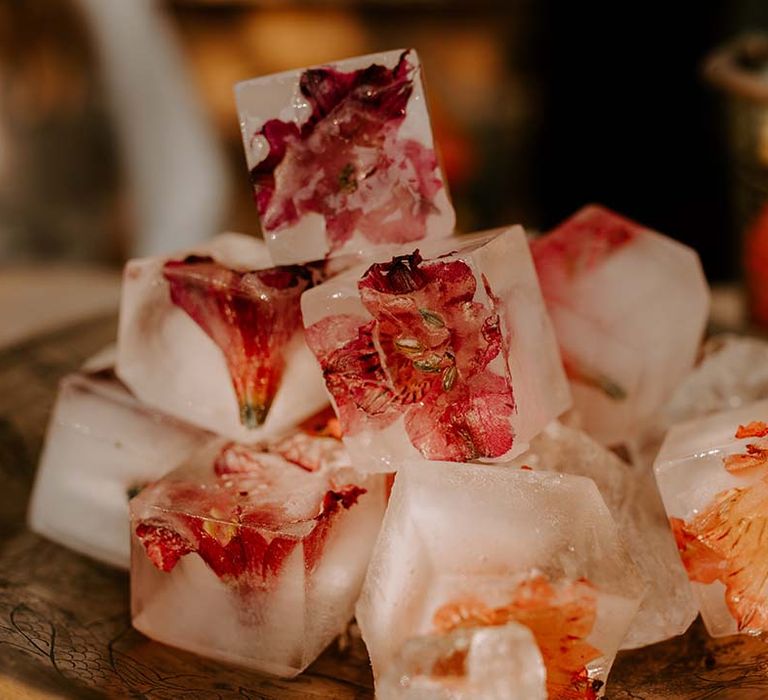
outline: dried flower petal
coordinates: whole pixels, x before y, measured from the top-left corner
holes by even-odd
[[[462,460],[500,457],[511,449],[514,439],[510,421],[515,405],[506,361],[501,365],[503,375],[491,371],[487,366],[504,351],[499,313],[474,299],[477,285],[472,269],[462,260],[424,261],[417,251],[370,267],[358,283],[362,302],[373,318],[369,322],[346,316],[328,317],[307,329],[307,340],[319,358],[330,391],[338,408],[344,434],[353,435],[364,428],[385,427],[404,413],[406,430],[413,445],[428,459]]]
[[[693,533],[681,518],[670,518],[670,524],[682,561],[690,580],[705,584],[710,584],[725,575],[725,561],[723,557],[709,547]]]
[[[598,691],[585,668],[588,663],[600,657],[601,652],[585,641],[591,632],[596,618],[596,598],[594,589],[588,582],[581,580],[568,585],[554,586],[541,575],[521,583],[513,592],[509,603],[499,607],[491,607],[475,599],[458,600],[444,605],[433,615],[433,622],[437,632],[447,633],[461,627],[496,626],[517,622],[529,628],[537,643],[547,670],[547,689],[549,698],[556,700],[595,700]]]
[[[412,67],[406,51],[392,70],[378,65],[347,73],[328,68],[305,70],[300,79],[300,90],[312,108],[312,114],[300,128],[296,124],[275,119],[267,121],[258,134],[266,140],[270,153],[250,172],[257,204],[264,228],[271,232],[296,224],[305,214],[316,213],[324,218],[327,238],[332,252],[343,246],[357,231],[373,243],[414,241],[425,237],[427,216],[435,211],[434,198],[443,183],[437,175],[437,161],[433,150],[412,139],[397,137],[413,90]]]
[[[173,569],[181,557],[192,551],[192,547],[182,535],[164,526],[149,521],[140,523],[136,529],[136,535],[144,546],[150,560],[161,571],[168,572]]]
[[[736,439],[752,438],[755,437],[759,438],[768,436],[768,423],[761,421],[751,421],[747,426],[740,425],[735,434]]]
[[[690,580],[709,583],[719,579],[726,587],[726,603],[740,630],[749,633],[768,632],[768,508],[768,484],[765,479],[748,488],[731,489],[718,494],[711,505],[688,523],[673,522],[673,528]]]
[[[188,314],[220,348],[225,358],[240,407],[241,422],[247,427],[255,428],[264,422],[284,371],[286,345],[301,326],[299,299],[302,292],[312,285],[315,272],[301,266],[289,266],[243,273],[227,268],[206,257],[190,256],[183,260],[167,262],[162,271],[169,284],[171,300]]]
[[[296,524],[287,521],[277,508],[269,506],[256,510],[247,508],[248,487],[254,488],[254,482],[241,480],[238,487],[246,490],[226,489],[212,494],[211,490],[184,482],[170,484],[170,498],[174,498],[174,490],[182,494],[185,504],[193,497],[202,505],[219,500],[225,505],[220,511],[214,506],[210,508],[211,520],[181,513],[166,521],[156,519],[139,522],[134,530],[153,564],[162,571],[171,572],[182,556],[195,552],[219,578],[233,586],[242,594],[261,589],[280,572],[285,559],[303,541],[305,565],[309,570],[317,564],[333,522],[339,513],[354,506],[367,489],[352,485],[328,490],[322,498],[318,513],[307,523],[314,523],[304,536],[272,535],[274,527]],[[219,477],[223,479],[237,479],[237,474],[229,473]]]
[[[738,474],[768,464],[768,448],[763,447],[753,444],[746,445],[746,452],[729,455],[723,459],[725,468],[732,474]]]

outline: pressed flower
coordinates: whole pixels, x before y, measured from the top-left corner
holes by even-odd
[[[499,363],[503,375],[490,370],[489,364],[503,353],[503,340],[498,312],[475,299],[478,284],[470,266],[461,260],[423,260],[418,250],[411,254],[394,257],[390,262],[371,265],[358,282],[361,300],[371,317],[329,316],[307,329],[307,338],[320,360],[328,386],[338,409],[343,432],[351,436],[365,429],[382,429],[403,415],[407,434],[413,445],[428,459],[461,461],[502,456],[511,449],[514,439],[510,421],[516,407],[506,362]]]
[[[265,140],[269,154],[250,171],[257,205],[265,230],[272,232],[295,224],[305,215],[311,213],[322,215],[331,253],[341,247],[358,231],[369,241],[376,243],[415,241],[425,237],[427,216],[435,211],[434,198],[443,184],[437,174],[437,161],[433,150],[412,139],[399,137],[399,133],[413,90],[413,70],[406,50],[392,69],[376,64],[356,71],[344,72],[329,68],[308,69],[300,77],[299,90],[311,109],[310,117],[301,125],[276,119],[268,120],[257,134]]]
[[[768,474],[764,474],[760,480],[749,486],[728,489],[717,494],[710,504],[689,521],[671,517],[671,525],[683,563],[691,580],[705,584],[720,581],[725,587],[725,600],[731,614],[737,623],[739,631],[756,634],[768,631],[768,558],[764,555],[768,548]],[[731,474],[740,475],[768,465],[768,448],[761,445],[748,444],[745,452],[727,456],[723,460],[724,466]],[[764,436],[768,428],[763,421],[755,421],[745,426],[740,426],[734,435],[738,439]]]
[[[768,630],[768,558],[765,553],[768,548],[768,484],[764,478],[752,487],[732,489],[719,493],[711,505],[689,522],[675,528],[679,549],[681,545],[681,532],[687,543],[682,555],[691,580],[708,583],[718,580],[724,584],[726,603],[740,630],[749,633],[760,633]]]
[[[434,613],[433,622],[436,632],[447,633],[461,627],[498,626],[516,622],[528,627],[535,638],[547,670],[547,693],[552,700],[594,700],[600,687],[589,678],[587,664],[601,656],[601,652],[586,641],[595,623],[597,602],[594,589],[587,581],[581,580],[569,584],[554,585],[541,575],[522,581],[511,594],[509,602],[496,608],[474,598],[453,601],[442,606]]]
[[[284,559],[302,543],[305,567],[311,569],[319,558],[329,531],[339,514],[355,505],[366,489],[354,484],[336,483],[342,473],[336,469],[347,466],[347,459],[338,437],[310,433],[307,428],[300,427],[291,434],[256,445],[224,444],[211,460],[210,470],[196,471],[188,478],[167,478],[149,487],[163,515],[153,515],[138,522],[134,530],[153,564],[162,571],[170,572],[184,555],[195,553],[222,579],[243,592],[267,585],[270,577],[279,573]],[[322,412],[308,421],[314,431],[323,431],[319,424],[333,419],[327,412]]]
[[[753,438],[751,437],[759,438],[768,436],[768,423],[761,421],[752,421],[745,426],[740,425],[735,434],[736,439]]]
[[[183,260],[167,262],[162,271],[169,284],[171,300],[194,320],[218,346],[224,355],[239,404],[241,421],[246,427],[255,428],[264,422],[281,380],[285,367],[285,348],[301,325],[299,295],[323,275],[318,267],[306,266],[287,266],[249,272],[239,272],[223,266],[206,257],[190,256]]]
[[[276,504],[248,504],[249,485],[253,489],[253,483],[232,474],[221,477],[235,483],[229,487],[229,497],[213,496],[215,503],[226,501],[225,508],[209,505],[210,489],[198,488],[195,495],[199,505],[207,508],[211,517],[205,518],[179,513],[168,519],[150,519],[138,523],[135,532],[156,568],[169,573],[182,557],[195,552],[219,578],[235,586],[242,592],[267,585],[269,578],[278,574],[285,559],[299,543],[303,543],[305,564],[309,570],[316,564],[334,519],[341,512],[354,506],[365,489],[355,485],[329,489],[321,499],[317,513],[305,520],[289,520]],[[183,491],[187,504],[193,486],[182,482],[177,485]],[[274,534],[280,527],[297,530],[295,535]],[[173,483],[169,496],[175,496]]]

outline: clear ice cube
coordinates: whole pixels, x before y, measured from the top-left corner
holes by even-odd
[[[28,518],[30,530],[86,555],[115,566],[128,568],[130,559],[128,500],[147,483],[160,478],[213,438],[211,434],[141,405],[115,377],[112,369],[102,368],[96,371],[71,374],[61,381],[57,400],[52,413],[29,507]]]
[[[307,340],[323,368],[326,384],[337,409],[346,445],[359,469],[394,472],[402,459],[419,458],[458,461],[506,459],[524,450],[532,437],[570,405],[570,392],[522,228],[517,226],[473,236],[458,237],[405,250],[367,268],[354,268],[303,294],[302,308]]]
[[[384,476],[362,477],[344,464],[349,463],[340,441],[325,431],[305,426],[282,438],[262,445],[214,444],[192,457],[186,464],[147,488],[131,501],[132,552],[131,573],[131,606],[134,627],[155,640],[213,658],[281,676],[294,676],[306,668],[350,621],[386,503]]]
[[[702,617],[710,635],[717,637],[736,633],[759,634],[768,632],[768,556],[768,423],[768,400],[676,424],[670,429],[654,465],[656,477],[682,560],[692,583]]]
[[[338,62],[244,81],[234,87],[247,163],[265,238],[275,264],[303,262],[349,253],[370,252],[380,245],[406,243],[453,234],[455,216],[434,148],[419,59],[414,49],[366,55]]]
[[[407,463],[398,471],[390,501],[356,610],[356,614],[378,683],[387,676],[401,647],[412,637],[450,632],[463,627],[496,626],[515,621],[528,627],[535,637],[546,666],[549,698],[562,697],[567,688],[577,687],[586,694],[602,687],[617,651],[638,608],[644,590],[636,570],[619,537],[617,528],[593,481],[582,477],[493,466],[420,461]]]
[[[572,385],[575,407],[582,413],[585,430],[605,444],[619,444],[631,438],[649,421],[693,365],[708,316],[709,293],[697,254],[690,248],[598,206],[586,206],[546,236],[530,242],[541,286]]]
[[[378,685],[377,696],[378,700],[546,700],[546,669],[532,633],[525,626],[512,622],[505,625],[493,627],[460,628],[450,633],[429,635],[412,638],[404,644],[388,672]]]
[[[659,409],[651,426],[642,433],[633,446],[633,459],[638,465],[648,468],[652,465],[667,431],[674,424],[768,398],[768,341],[757,338],[724,334],[709,338],[703,346],[700,361],[678,386],[669,400]]]
[[[646,590],[633,623],[621,645],[621,649],[631,649],[656,643],[685,632],[698,614],[698,610],[652,475],[646,471],[635,470],[584,432],[553,422],[532,441],[530,449],[509,465],[515,467],[527,466],[535,470],[551,471],[587,477],[595,482],[618,527],[620,535],[634,561]]]
[[[327,403],[323,380],[315,360],[304,341],[299,304],[300,293],[325,273],[325,265],[272,267],[264,243],[241,234],[222,234],[194,251],[167,257],[156,257],[129,261],[125,268],[118,337],[117,373],[139,399],[160,410],[239,442],[253,442],[304,419]]]

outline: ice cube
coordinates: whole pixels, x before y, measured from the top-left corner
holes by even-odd
[[[608,510],[593,481],[582,477],[514,469],[502,466],[418,461],[405,463],[398,472],[382,528],[355,613],[370,655],[375,679],[385,679],[402,644],[414,636],[451,632],[467,626],[496,626],[515,621],[532,631],[546,665],[549,697],[557,697],[574,683],[584,694],[602,686],[643,594],[643,586]]]
[[[455,215],[448,196],[446,183],[436,158],[418,56],[413,49],[373,54],[324,65],[243,81],[234,87],[246,157],[264,235],[276,265],[322,259],[342,253],[370,251],[383,244],[399,244],[453,234]]]
[[[629,649],[656,643],[685,632],[696,617],[698,611],[686,573],[681,563],[655,482],[650,472],[633,469],[612,452],[581,431],[554,422],[532,441],[530,450],[509,465],[518,468],[524,465],[535,470],[551,471],[587,477],[595,482],[618,527],[620,535],[634,561],[646,590],[637,614],[620,648]]]
[[[186,464],[141,492],[131,503],[132,550],[131,601],[133,625],[153,639],[209,657],[282,676],[293,676],[305,669],[350,621],[385,507],[384,476],[362,477],[347,466],[348,460],[339,439],[301,429],[279,441],[265,445],[213,444],[191,458]]]
[[[403,250],[389,261],[351,270],[303,294],[302,308],[308,343],[320,360],[328,389],[338,410],[345,442],[357,467],[373,471],[394,471],[402,459],[417,458],[457,461],[506,459],[524,450],[533,435],[570,406],[570,394],[522,228],[517,226],[473,236],[464,236]]]
[[[51,417],[28,512],[29,529],[58,543],[111,565],[128,568],[130,547],[128,499],[147,483],[160,478],[213,438],[211,434],[141,405],[115,377],[112,369],[102,368],[96,371],[71,374],[61,381],[57,400]],[[103,364],[96,359],[90,366]]]
[[[768,439],[768,401],[762,401],[675,425],[668,433],[654,466],[656,477],[681,556],[693,586],[703,620],[710,634],[716,637],[737,633],[758,634],[768,631],[768,557]]]
[[[323,380],[314,358],[304,342],[299,303],[300,294],[325,272],[325,264],[272,268],[263,242],[240,234],[222,234],[194,251],[167,258],[160,257],[131,260],[125,268],[118,340],[117,374],[140,399],[153,407],[234,440],[252,442],[288,427],[314,413],[327,403]]]
[[[678,386],[670,399],[656,412],[654,422],[631,443],[632,462],[641,468],[651,469],[667,431],[674,424],[768,398],[768,342],[757,338],[724,334],[708,339],[702,349],[700,361]]]
[[[572,385],[575,406],[583,415],[585,429],[606,445],[620,444],[635,435],[653,416],[694,363],[708,314],[709,294],[698,257],[692,249],[596,205],[584,208],[547,235],[530,243],[542,289]]]
[[[379,682],[377,693],[378,700],[546,700],[546,670],[536,642],[529,629],[522,625],[512,622],[502,626],[490,627],[460,628],[448,634],[425,635],[408,640],[403,646],[385,677]]]

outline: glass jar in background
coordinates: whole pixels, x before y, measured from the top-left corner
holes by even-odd
[[[738,229],[742,234],[742,268],[745,278],[749,311],[753,322],[764,329],[768,329],[768,34],[750,34],[738,38],[719,48],[708,57],[705,66],[705,74],[710,83],[723,90],[726,99],[727,137],[731,174],[732,200]]]

